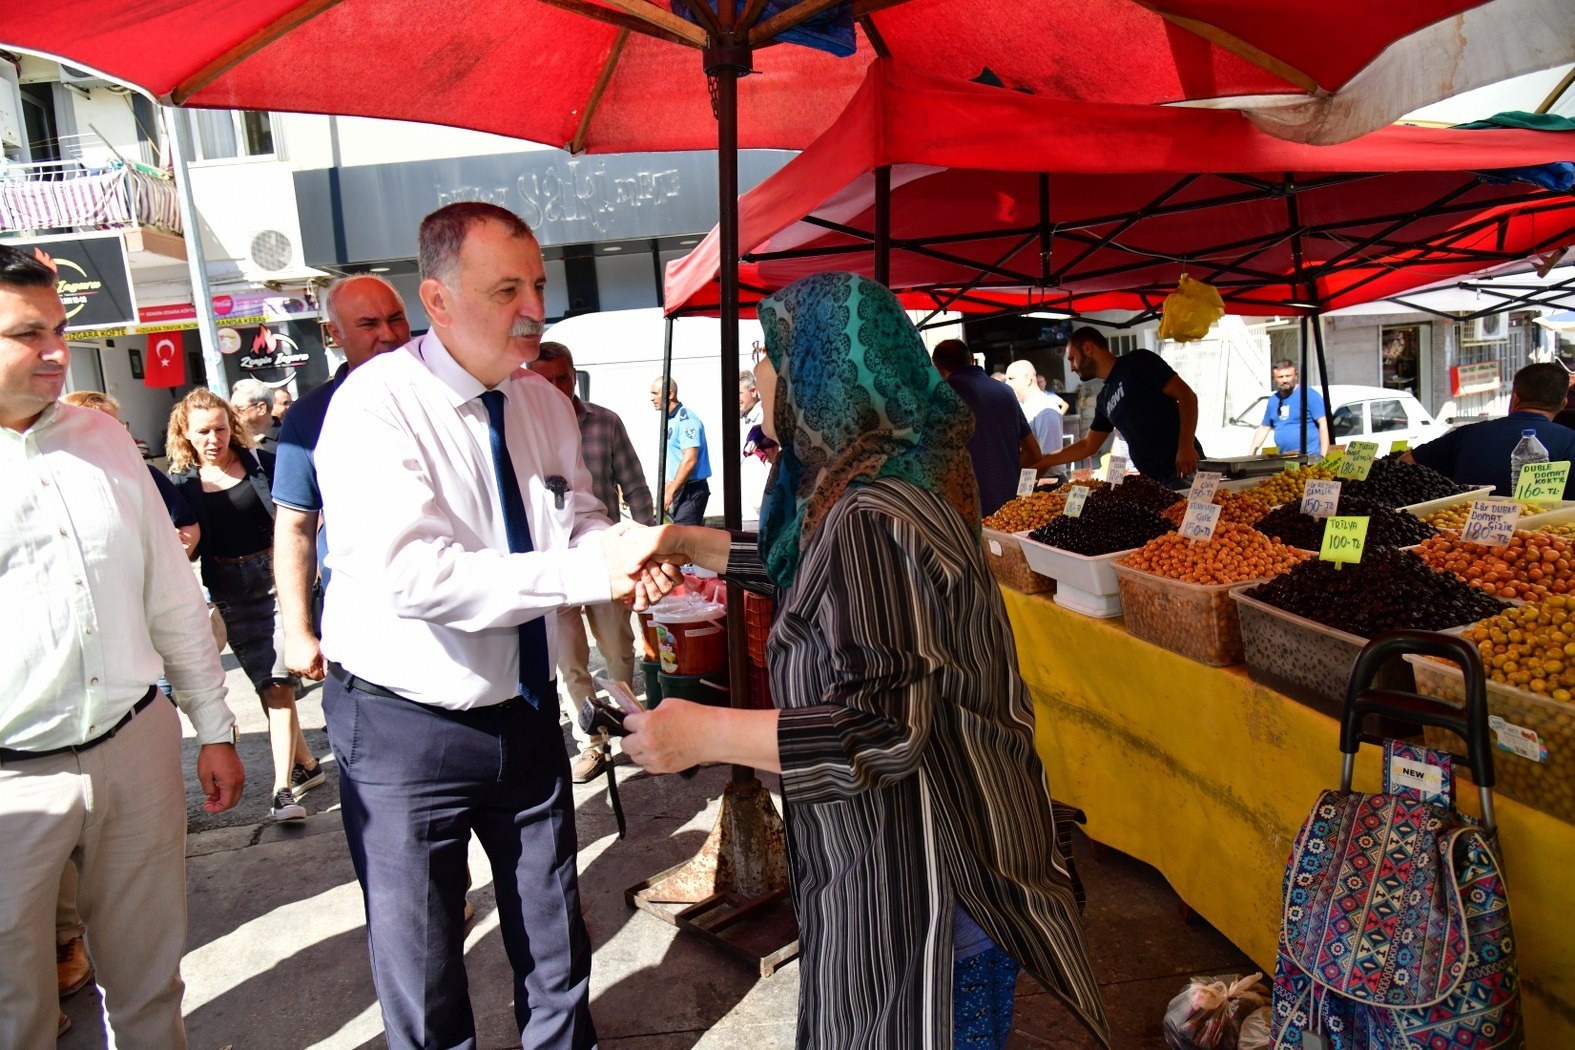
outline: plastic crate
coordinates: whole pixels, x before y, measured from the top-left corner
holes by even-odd
[[[761,709],[768,710],[774,707],[770,686],[769,675],[765,667],[751,663],[749,670],[749,708],[754,709]]]
[[[982,532],[982,544],[987,562],[994,577],[1002,585],[1024,594],[1039,594],[1053,591],[1056,585],[1053,579],[1036,573],[1030,568],[1017,535],[984,528]]]
[[[743,608],[746,631],[747,652],[751,663],[764,667],[766,661],[766,650],[774,614],[773,599],[744,590]]]
[[[1135,637],[1210,666],[1227,666],[1243,662],[1244,650],[1238,607],[1229,594],[1236,587],[1254,585],[1262,580],[1215,585],[1204,585],[1175,580],[1139,570],[1117,562],[1115,566],[1120,588],[1122,610],[1128,631]]]
[[[1486,685],[1490,723],[1498,743],[1493,759],[1496,782],[1494,790],[1566,822],[1575,823],[1575,704],[1563,703],[1537,693],[1489,680]],[[1463,674],[1457,667],[1417,656],[1406,656],[1414,672],[1418,692],[1464,704]],[[1450,731],[1427,727],[1424,734],[1428,747],[1465,753],[1464,741]],[[1462,765],[1461,774],[1469,778],[1470,770]]]
[[[1482,486],[1473,488],[1465,492],[1437,499],[1414,504],[1401,506],[1395,509],[1410,514],[1419,519],[1434,512],[1459,504],[1490,497],[1493,491],[1493,486]]]

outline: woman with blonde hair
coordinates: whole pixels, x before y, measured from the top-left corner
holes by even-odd
[[[171,478],[198,515],[202,537],[191,557],[202,557],[202,578],[227,627],[230,646],[257,691],[266,712],[275,770],[271,814],[276,820],[304,819],[306,812],[298,797],[324,781],[324,773],[304,741],[295,704],[297,682],[284,663],[281,621],[275,595],[272,564],[273,508],[270,478],[274,456],[255,450],[256,440],[228,402],[205,388],[194,389],[173,407],[166,436]]]

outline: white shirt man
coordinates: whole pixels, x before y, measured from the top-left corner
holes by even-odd
[[[770,463],[749,447],[750,432],[763,420],[763,410],[752,374],[746,371],[740,374],[739,394],[740,428],[740,449],[744,451],[740,468],[741,506],[745,528],[750,527],[751,522],[758,522],[760,507],[770,472]]]
[[[70,359],[54,271],[39,260],[0,244],[0,488],[0,530],[6,549],[0,565],[0,828],[0,1004],[0,1047],[37,1050],[54,1047],[58,1020],[53,932],[61,872],[68,863],[78,867],[79,899],[91,924],[92,950],[114,1040],[120,1046],[184,1047],[179,969],[186,933],[184,850],[186,815],[179,720],[154,686],[162,671],[197,733],[199,774],[210,813],[229,809],[238,799],[244,783],[224,681],[202,596],[157,490],[126,430],[102,412],[57,403]]]
[[[1037,373],[1033,364],[1026,360],[1017,360],[1009,366],[1006,375],[1006,382],[1013,390],[1042,451],[1047,454],[1063,447],[1063,418],[1069,408],[1068,404],[1056,395],[1039,387]]]

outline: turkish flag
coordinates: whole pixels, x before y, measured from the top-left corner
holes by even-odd
[[[147,337],[148,345],[144,363],[145,385],[150,388],[168,388],[186,384],[186,362],[184,344],[184,334],[181,330],[151,334]]]

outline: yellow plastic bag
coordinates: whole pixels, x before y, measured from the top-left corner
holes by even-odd
[[[1161,339],[1182,342],[1199,340],[1206,336],[1210,328],[1225,312],[1222,297],[1212,285],[1193,280],[1184,273],[1180,277],[1177,290],[1167,297],[1162,308],[1162,318],[1158,334]]]

